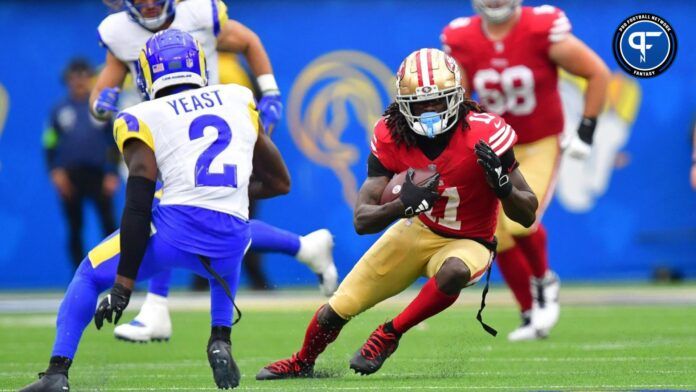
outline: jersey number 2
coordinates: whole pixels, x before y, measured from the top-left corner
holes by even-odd
[[[228,164],[223,164],[223,173],[211,173],[210,166],[216,157],[229,146],[232,138],[232,134],[231,129],[224,119],[215,115],[203,115],[192,121],[189,130],[189,136],[190,140],[195,140],[204,136],[204,128],[211,127],[216,129],[218,133],[217,139],[201,154],[196,162],[195,169],[195,186],[198,187],[204,186],[229,187],[237,188],[237,169],[236,165]]]

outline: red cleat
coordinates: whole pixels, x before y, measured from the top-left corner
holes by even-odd
[[[313,375],[313,370],[314,364],[311,364],[304,362],[298,358],[297,354],[293,354],[291,358],[277,361],[261,369],[256,376],[256,380],[271,380],[291,378],[311,378]]]
[[[378,327],[370,336],[366,342],[350,361],[350,368],[362,375],[369,375],[379,370],[388,357],[397,349],[400,337],[398,333],[391,328],[391,324],[383,324]]]

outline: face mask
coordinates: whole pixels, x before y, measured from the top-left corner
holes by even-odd
[[[425,112],[419,116],[418,120],[413,122],[413,130],[418,134],[432,138],[441,133],[442,129],[442,122],[441,118],[439,114],[435,112]]]

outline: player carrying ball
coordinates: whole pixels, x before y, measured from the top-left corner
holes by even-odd
[[[408,55],[398,70],[396,99],[375,126],[368,163],[368,177],[361,187],[354,215],[355,230],[360,234],[379,232],[396,221],[362,257],[326,304],[319,309],[309,323],[302,348],[289,358],[268,365],[257,374],[257,380],[311,377],[316,359],[335,338],[349,320],[380,302],[403,291],[422,275],[429,278],[417,296],[398,316],[377,328],[350,362],[350,367],[360,374],[374,374],[397,348],[401,336],[418,323],[444,310],[454,303],[462,289],[477,282],[491,263],[495,248],[494,233],[500,204],[508,217],[527,227],[533,225],[538,202],[519,171],[512,147],[517,139],[515,131],[498,116],[485,112],[473,101],[465,99],[459,67],[452,57],[437,49],[421,49]],[[380,205],[380,198],[393,175],[407,170],[408,174],[397,199]],[[433,170],[437,172],[421,186],[413,184],[413,169]]]

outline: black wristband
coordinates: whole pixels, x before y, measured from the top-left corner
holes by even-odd
[[[117,271],[118,275],[135,280],[141,262],[146,250],[150,235],[151,211],[155,188],[155,182],[146,178],[137,176],[128,178],[126,190],[126,200],[121,222],[120,239],[121,254]]]
[[[577,132],[580,139],[581,140],[589,145],[592,145],[593,141],[594,134],[597,123],[596,118],[584,117],[581,121]]]

